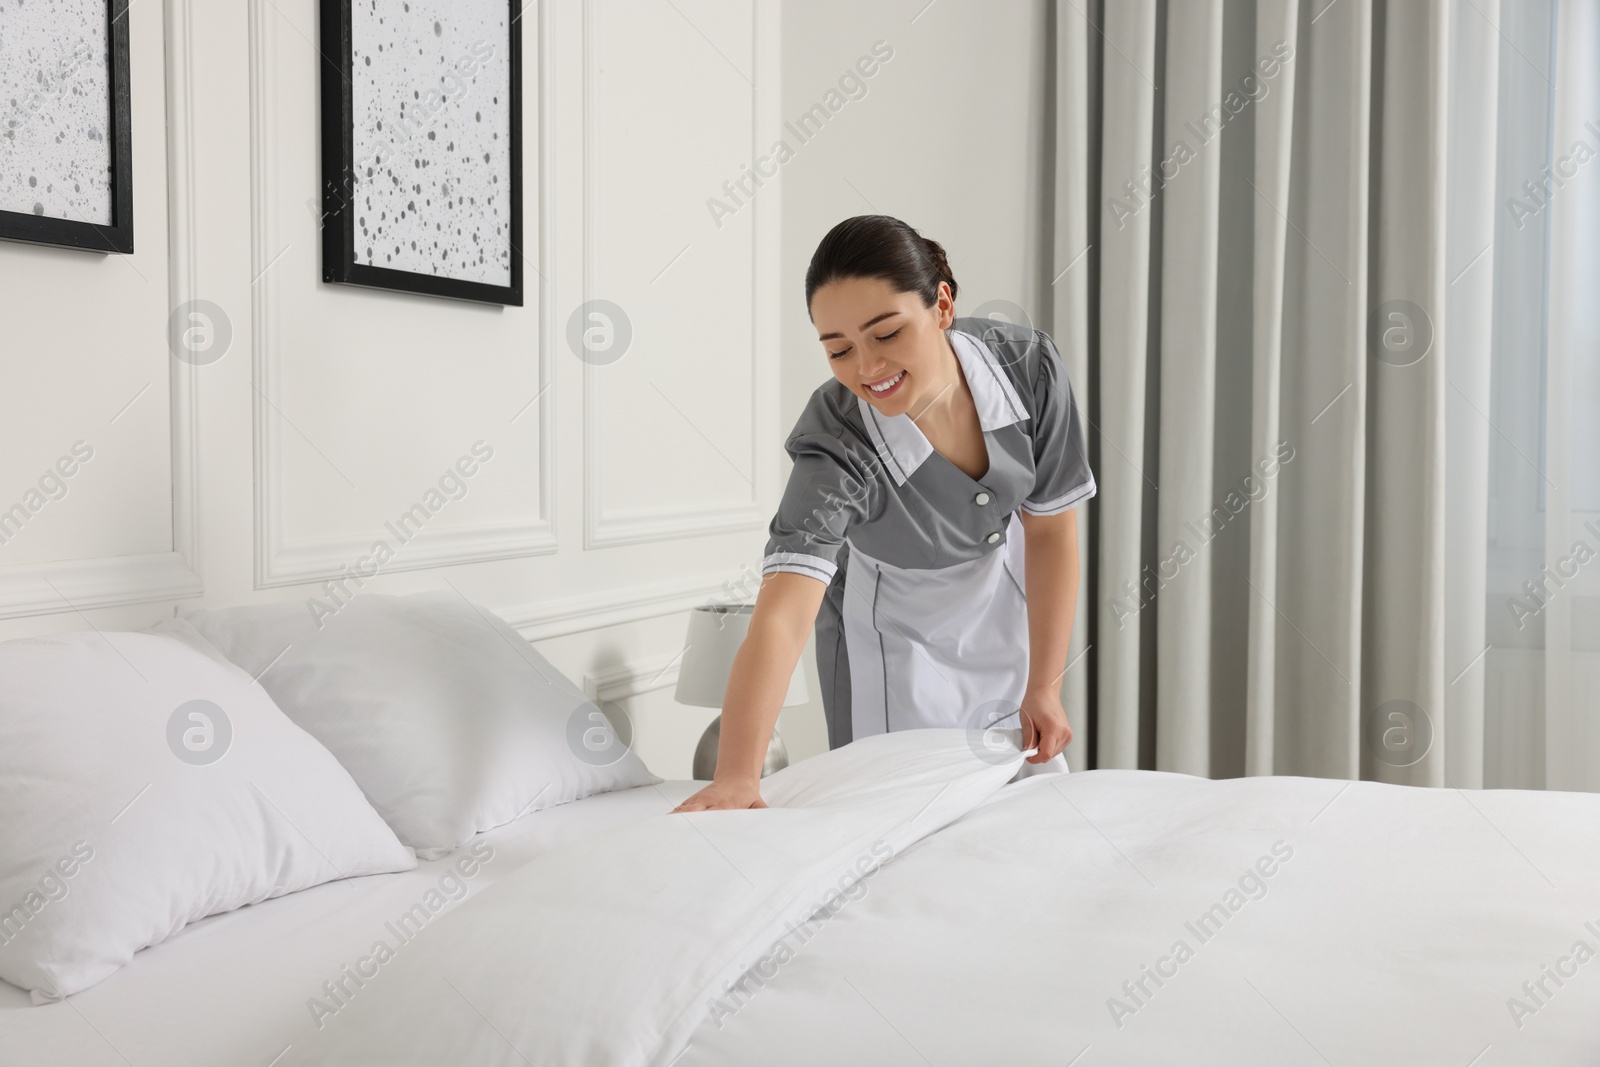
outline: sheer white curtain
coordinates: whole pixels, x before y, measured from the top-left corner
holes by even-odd
[[[1600,579],[1600,521],[1588,535],[1597,559],[1569,580],[1560,566],[1600,503],[1600,396],[1595,353],[1600,160],[1557,169],[1535,219],[1507,203],[1585,138],[1600,150],[1595,87],[1597,4],[1556,0],[1182,0],[1061,0],[1056,9],[1054,261],[1048,270],[1052,330],[1079,387],[1101,487],[1084,528],[1086,578],[1064,700],[1080,737],[1075,766],[1150,767],[1206,775],[1305,774],[1423,784],[1600,786],[1600,727],[1586,731]],[[1563,583],[1532,616],[1513,620],[1505,599],[1548,564]]]
[[[1496,285],[1492,419],[1505,432],[1493,441],[1489,528],[1486,785],[1600,789],[1600,425],[1600,43],[1600,6],[1584,0],[1506,5],[1503,31],[1527,56],[1514,62],[1503,53],[1499,127],[1502,145],[1495,251],[1502,258]]]

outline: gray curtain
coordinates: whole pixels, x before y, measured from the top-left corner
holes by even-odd
[[[1484,785],[1491,438],[1497,203],[1498,81],[1506,49],[1499,0],[1103,0],[1058,0],[1055,15],[1053,252],[1045,280],[1051,328],[1083,400],[1100,491],[1082,524],[1086,576],[1063,699],[1080,741],[1068,750],[1074,767],[1143,767],[1202,775],[1293,774],[1468,787]]]

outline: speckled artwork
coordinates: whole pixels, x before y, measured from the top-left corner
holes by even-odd
[[[356,170],[354,252],[358,264],[496,285],[510,285],[512,260],[511,233],[509,5],[503,0],[356,0],[351,10],[353,147]]]
[[[0,210],[106,225],[113,222],[111,177],[110,100],[106,0],[0,0]]]

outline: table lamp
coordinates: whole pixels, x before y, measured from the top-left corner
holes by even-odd
[[[675,700],[691,706],[722,708],[728,679],[736,653],[747,635],[754,606],[749,604],[696,607],[691,611],[684,653],[675,690]],[[693,763],[693,775],[696,780],[712,780],[717,761],[721,719],[720,714],[706,729],[697,746]],[[761,771],[762,778],[788,765],[786,746],[774,727]],[[782,705],[786,707],[804,704],[810,700],[801,659],[797,664]]]

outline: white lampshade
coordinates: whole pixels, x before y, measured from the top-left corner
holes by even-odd
[[[735,655],[747,635],[754,605],[698,606],[691,611],[686,640],[686,649],[681,662],[675,693],[677,702],[693,706],[721,708]],[[793,706],[808,703],[809,695],[801,659],[796,665],[782,706]]]

